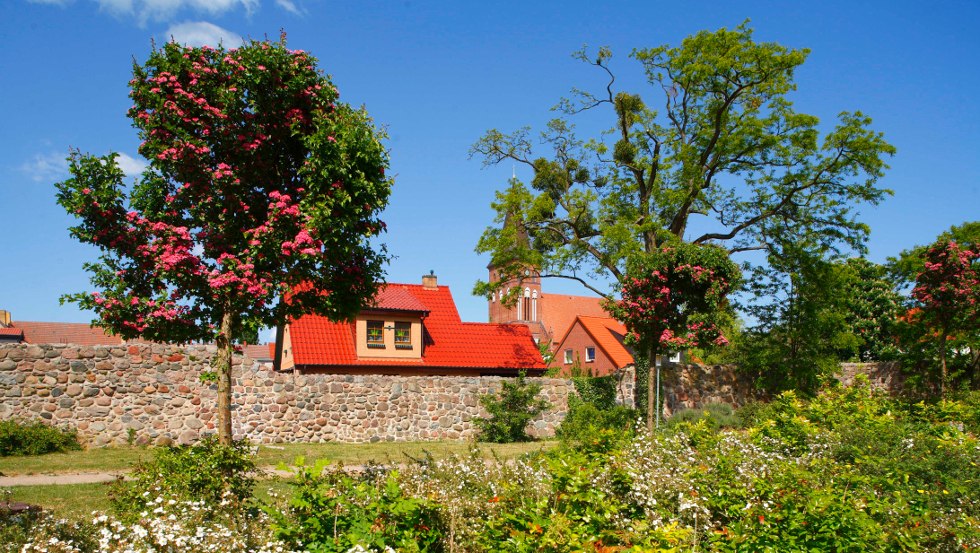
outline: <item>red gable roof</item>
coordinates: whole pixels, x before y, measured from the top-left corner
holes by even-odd
[[[555,344],[559,343],[578,315],[594,317],[609,317],[608,313],[601,306],[602,299],[597,297],[579,296],[555,294],[546,293],[542,295],[543,306],[541,320],[543,325]]]
[[[86,323],[34,322],[26,321],[13,321],[12,328],[23,331],[24,341],[33,344],[72,344],[89,346],[98,345],[116,345],[124,343],[120,337],[107,334],[102,328],[92,326]]]
[[[632,355],[623,344],[623,340],[627,332],[625,326],[617,320],[607,317],[593,317],[579,316],[577,320],[595,341],[597,347],[600,347],[619,369],[633,364],[634,360]]]
[[[354,322],[332,322],[322,316],[308,315],[291,322],[290,331],[293,356],[296,365],[302,367],[376,367],[452,369],[520,370],[543,371],[546,367],[527,327],[523,325],[507,325],[484,323],[463,323],[460,318],[448,287],[427,288],[420,285],[390,284],[385,287],[385,298],[400,298],[395,305],[403,306],[410,305],[401,294],[408,294],[424,309],[410,309],[429,312],[424,319],[423,355],[421,359],[359,359],[356,354]]]

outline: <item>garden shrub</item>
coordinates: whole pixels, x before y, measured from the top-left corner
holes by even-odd
[[[275,537],[306,551],[325,552],[346,552],[354,548],[383,551],[389,548],[401,552],[441,551],[439,521],[434,508],[427,499],[410,496],[403,491],[396,471],[369,471],[359,474],[338,470],[325,472],[327,461],[319,461],[311,466],[299,465],[294,480],[290,482],[292,492],[285,505],[275,505],[266,510],[273,520],[273,528]]]
[[[701,408],[695,409],[682,409],[673,414],[666,422],[668,427],[676,425],[682,422],[696,422],[701,420],[705,420],[707,425],[712,429],[731,428],[738,426],[738,419],[735,417],[733,408],[729,405],[724,403],[711,403],[705,405]]]
[[[592,403],[573,396],[569,400],[569,409],[564,419],[556,431],[556,437],[562,441],[571,444],[583,444],[598,443],[605,439],[603,433],[611,433],[624,443],[635,433],[640,416],[639,411],[615,404],[609,409],[602,409]]]
[[[74,430],[60,429],[39,421],[26,421],[10,419],[0,421],[0,456],[29,455],[36,455],[82,449]]]
[[[110,504],[117,515],[130,520],[149,507],[147,497],[164,497],[175,500],[202,501],[206,506],[216,508],[223,505],[243,506],[251,499],[254,482],[255,465],[253,449],[246,440],[236,441],[230,445],[223,445],[212,435],[193,445],[162,447],[153,450],[153,458],[149,461],[138,463],[131,474],[132,481],[116,481],[109,495]]]
[[[583,401],[591,404],[600,409],[606,410],[616,408],[616,389],[618,382],[616,375],[608,375],[600,377],[582,376],[572,378],[573,384],[579,397]]]
[[[527,434],[527,426],[532,420],[549,407],[548,402],[537,397],[542,388],[540,384],[527,382],[526,376],[522,373],[517,377],[502,380],[502,389],[498,395],[488,394],[480,397],[480,402],[489,414],[490,418],[481,418],[474,421],[480,430],[480,441],[502,443],[531,441],[531,437]]]

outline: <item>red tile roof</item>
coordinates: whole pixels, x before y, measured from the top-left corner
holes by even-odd
[[[125,342],[117,336],[109,335],[101,327],[93,327],[88,323],[39,322],[25,321],[14,321],[11,328],[23,330],[25,342],[35,344],[65,344],[88,345],[117,345]]]
[[[320,316],[308,315],[291,322],[290,329],[293,357],[298,367],[387,367],[402,368],[512,370],[524,369],[543,372],[546,366],[526,326],[462,322],[448,287],[426,288],[420,285],[390,284],[386,287],[393,295],[395,290],[401,290],[411,295],[429,314],[424,319],[423,354],[421,359],[359,359],[356,353],[354,323],[346,322],[337,323]]]
[[[13,328],[0,327],[0,337],[13,337],[21,339],[23,338],[23,332],[21,329]]]
[[[546,293],[542,295],[541,321],[546,330],[551,337],[553,344],[558,344],[578,316],[602,317],[606,319],[609,315],[601,306],[602,299],[597,297],[577,296]]]
[[[396,311],[402,311],[423,312],[427,311],[426,307],[413,295],[403,287],[387,285],[380,289],[374,299],[373,304],[373,309]]]
[[[243,346],[243,353],[251,359],[255,361],[268,361],[274,359],[274,343],[267,344],[261,344],[247,345]]]
[[[634,363],[633,355],[626,348],[623,343],[627,331],[624,325],[617,320],[607,317],[594,317],[580,316],[576,319],[595,341],[596,346],[602,349],[619,370]]]

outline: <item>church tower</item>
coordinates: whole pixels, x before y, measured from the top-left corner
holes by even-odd
[[[528,326],[537,342],[551,340],[541,320],[544,308],[540,274],[536,267],[529,266],[523,268],[517,276],[508,275],[508,279],[499,290],[493,294],[488,303],[489,323],[520,323]],[[516,237],[517,245],[523,248],[530,248],[528,235],[520,221],[508,213],[504,222],[504,229],[512,229]],[[492,263],[487,266],[490,284],[499,283],[503,277],[499,267]],[[513,306],[505,305],[504,301],[509,293],[516,294],[517,302]]]

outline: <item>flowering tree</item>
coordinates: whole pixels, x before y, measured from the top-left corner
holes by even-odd
[[[728,342],[719,329],[719,316],[725,311],[727,295],[739,285],[740,269],[729,257],[724,249],[714,246],[702,246],[686,243],[676,243],[661,248],[632,262],[622,283],[622,299],[617,302],[607,302],[606,309],[626,326],[628,333],[627,339],[647,355],[652,368],[658,355],[667,351],[674,351],[711,344],[724,345]],[[652,430],[658,409],[654,379],[648,378],[648,402],[647,421],[648,429]]]
[[[316,59],[302,51],[287,49],[284,37],[278,42],[251,42],[237,49],[187,48],[171,42],[152,52],[144,65],[134,64],[129,115],[143,140],[138,150],[150,163],[128,194],[114,153],[100,158],[73,152],[69,159],[72,178],[58,184],[58,202],[81,221],[69,230],[76,239],[101,248],[100,261],[86,265],[97,291],[64,297],[98,314],[97,324],[125,338],[167,341],[216,341],[219,350],[213,365],[218,387],[219,437],[223,443],[231,440],[230,391],[233,342],[255,339],[259,327],[280,325],[286,318],[313,311],[332,318],[350,318],[376,290],[386,256],[372,248],[370,240],[385,228],[377,216],[387,203],[391,182],[383,173],[389,161],[379,133],[365,112],[338,102],[338,91],[316,67]]]
[[[919,325],[934,342],[938,351],[940,370],[939,385],[940,395],[945,396],[949,375],[947,360],[950,350],[951,340],[958,338],[958,347],[952,349],[958,353],[969,352],[972,359],[970,365],[971,372],[976,373],[980,355],[978,348],[980,344],[980,247],[961,247],[954,240],[937,242],[926,251],[924,257],[924,269],[918,275],[912,296],[920,306],[911,315],[913,324]]]

